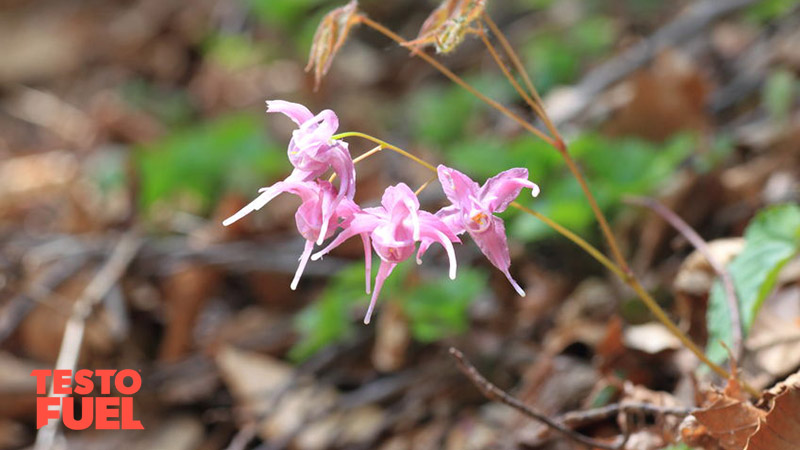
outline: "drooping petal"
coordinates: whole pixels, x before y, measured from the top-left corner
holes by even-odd
[[[441,209],[435,213],[435,217],[439,218],[442,223],[446,226],[447,230],[455,236],[462,234],[466,229],[463,222],[463,215],[460,209],[454,205],[450,205]],[[434,241],[423,237],[420,241],[419,249],[417,253],[416,260],[417,264],[422,264],[421,258]],[[452,241],[456,243],[461,241]]]
[[[515,168],[505,171],[489,179],[480,189],[478,197],[482,206],[492,212],[503,212],[508,206],[519,194],[521,189],[525,187],[530,188],[534,197],[539,194],[539,186],[528,180],[528,171],[524,168]]]
[[[511,276],[509,271],[510,265],[510,258],[506,235],[503,220],[495,216],[491,216],[491,223],[488,229],[480,233],[469,232],[471,236],[488,260],[506,276],[519,295],[525,296],[524,292],[517,283]]]
[[[284,180],[276,183],[271,186],[259,190],[260,194],[259,196],[237,212],[223,221],[223,226],[228,226],[252,212],[260,209],[267,204],[279,194],[297,189],[298,190],[304,190],[308,188],[303,182],[294,180],[292,174]]]
[[[457,262],[453,245],[451,239],[441,231],[432,227],[424,227],[422,233],[423,237],[430,243],[437,242],[443,246],[448,256],[449,262],[449,275],[450,279],[455,279],[457,268]],[[460,242],[457,237],[455,242]]]
[[[331,139],[331,138],[338,128],[339,124],[338,117],[331,109],[325,109],[309,120],[300,125],[299,133],[320,142],[325,142]]]
[[[335,210],[344,199],[352,200],[355,193],[355,168],[345,143],[338,142],[327,152],[328,156],[327,162],[338,176],[340,185],[336,197],[323,202],[322,210],[323,220],[322,228],[327,231],[330,219],[334,216]],[[324,233],[320,233],[319,245],[324,239]]]
[[[370,323],[371,317],[373,311],[379,294],[386,279],[392,272],[396,265],[395,263],[390,263],[382,260],[375,281],[375,286],[366,315],[365,316],[364,321],[365,325]]]
[[[303,105],[282,100],[269,100],[266,102],[267,108],[266,112],[271,113],[282,113],[288,117],[299,126],[301,126],[306,122],[314,117],[310,110]]]
[[[477,197],[480,186],[464,174],[456,170],[440,164],[437,168],[438,177],[445,194],[452,204],[457,206],[463,209],[468,208],[472,198]]]
[[[366,233],[361,235],[364,247],[365,255],[365,275],[366,293],[370,295],[371,287],[371,270],[372,248],[369,237]]]
[[[343,230],[340,234],[323,249],[311,256],[311,257],[314,262],[351,237],[360,234],[370,233],[380,224],[380,220],[370,214],[359,213],[355,215],[347,228]]]
[[[305,247],[303,252],[299,260],[299,265],[290,286],[291,290],[296,290],[297,286],[308,261],[314,246],[314,241],[306,241]]]

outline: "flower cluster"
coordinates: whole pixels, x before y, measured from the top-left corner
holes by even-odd
[[[287,178],[261,190],[257,198],[222,223],[226,226],[261,208],[278,195],[285,192],[297,195],[302,202],[295,215],[298,230],[307,241],[291,286],[294,290],[309,259],[318,259],[351,237],[359,235],[364,243],[366,268],[366,292],[370,293],[371,260],[373,248],[380,258],[380,264],[365,322],[369,323],[370,317],[384,281],[399,263],[411,257],[416,250],[416,261],[420,265],[422,256],[433,243],[441,244],[449,258],[451,279],[455,278],[457,264],[453,244],[461,242],[458,236],[467,232],[494,266],[503,272],[517,292],[524,297],[524,292],[509,273],[510,259],[503,221],[494,214],[504,211],[519,194],[522,188],[531,188],[533,197],[539,194],[539,186],[529,181],[527,169],[517,168],[500,173],[481,186],[459,171],[442,165],[437,168],[438,177],[450,205],[432,213],[422,210],[416,194],[403,182],[386,188],[379,207],[360,208],[354,201],[356,173],[347,143],[333,137],[338,127],[338,118],[332,110],[325,110],[316,115],[300,104],[277,100],[267,102],[267,112],[278,112],[287,116],[297,124],[288,148],[289,159],[294,169]],[[326,247],[312,255],[313,248],[335,234],[337,228],[343,229]],[[331,170],[339,179],[338,189],[329,181],[319,178]]]

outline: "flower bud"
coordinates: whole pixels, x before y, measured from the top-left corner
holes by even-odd
[[[308,63],[305,69],[307,72],[314,68],[315,88],[317,90],[322,78],[329,70],[335,55],[345,42],[350,30],[358,21],[357,0],[352,0],[347,5],[334,9],[325,16],[320,23],[314,35]]]

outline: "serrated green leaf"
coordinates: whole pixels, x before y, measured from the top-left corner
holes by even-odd
[[[769,207],[757,215],[745,231],[745,248],[727,267],[733,281],[738,298],[743,336],[746,336],[753,324],[761,306],[774,287],[780,270],[800,249],[800,206],[792,204]],[[727,359],[727,352],[719,342],[724,342],[730,346],[732,339],[732,327],[729,308],[722,284],[718,280],[712,287],[707,315],[707,325],[709,336],[707,355],[712,361],[720,363]]]

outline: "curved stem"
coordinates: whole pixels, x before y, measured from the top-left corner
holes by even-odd
[[[528,131],[545,141],[553,147],[558,148],[559,146],[558,142],[521,118],[503,105],[481,93],[457,75],[445,67],[434,58],[415,47],[406,47],[415,55],[424,60],[452,81],[468,91],[478,98],[517,123]],[[401,45],[407,44],[406,40],[382,25],[365,16],[361,15],[358,20]]]
[[[483,19],[490,29],[492,33],[496,36],[517,72],[520,74],[527,88],[534,98],[537,103],[541,106],[543,113],[542,119],[552,134],[560,141],[562,141],[560,134],[544,109],[544,104],[522,62],[504,34],[488,14],[484,12]]]
[[[348,137],[359,137],[373,142],[380,145],[378,147],[386,148],[402,155],[412,160],[434,172],[437,171],[436,167],[400,148],[373,136],[359,132],[344,132],[333,136],[332,139],[336,140]],[[378,149],[374,152],[380,151]],[[365,154],[364,157],[369,156]]]
[[[549,218],[538,212],[522,205],[515,201],[509,205],[532,216],[540,220],[560,234],[570,240],[588,253],[609,270],[623,280],[626,276],[617,266],[596,248],[574,233]]]
[[[560,141],[561,138],[557,130],[550,120],[545,111],[542,104],[531,98],[519,84],[499,55],[495,47],[483,31],[479,30],[476,34],[480,37],[492,57],[507,79],[522,98],[544,122],[552,136]]]
[[[354,164],[366,159],[374,154],[379,152],[383,149],[383,145],[379,145],[374,148],[360,155],[352,160]],[[327,181],[332,182],[336,179],[336,173],[333,173]]]
[[[434,176],[425,181],[414,193],[414,194],[418,196],[428,185],[439,178],[435,174]]]
[[[574,160],[569,153],[565,145],[558,149],[566,163],[568,168],[578,182],[580,187],[590,206],[611,251],[613,257],[618,266],[622,269],[626,276],[632,278],[634,277],[629,267],[627,262],[619,248],[617,241],[605,216],[599,206],[587,183],[585,178]]]

